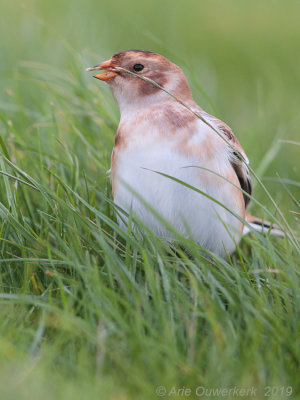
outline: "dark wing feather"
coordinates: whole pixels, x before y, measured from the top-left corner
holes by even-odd
[[[232,146],[227,145],[230,155],[230,161],[233,168],[238,178],[241,187],[244,191],[250,195],[252,194],[252,186],[251,179],[247,165],[249,162],[247,157],[240,144],[233,133],[230,127],[220,120],[202,111],[201,113],[205,119],[206,119],[216,127],[220,133],[224,135],[226,139]],[[250,198],[245,194],[244,195],[245,208],[247,208],[250,202]],[[241,159],[240,154],[244,157],[244,161]]]
[[[248,168],[235,151],[232,151],[231,164],[238,178],[241,187],[244,191],[250,195],[252,194],[252,184],[251,179]],[[250,202],[250,199],[244,192],[243,197],[244,195],[245,208],[247,208]]]

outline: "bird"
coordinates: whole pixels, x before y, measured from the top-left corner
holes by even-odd
[[[252,192],[251,178],[248,167],[249,161],[242,147],[230,128],[226,123],[204,111],[194,100],[187,80],[181,68],[162,55],[150,51],[138,50],[128,50],[116,53],[108,60],[86,70],[91,71],[100,71],[94,77],[108,84],[118,104],[120,111],[120,120],[116,133],[111,159],[110,176],[114,201],[117,206],[126,212],[124,216],[118,216],[118,223],[123,229],[127,229],[128,215],[132,214],[137,221],[141,221],[149,230],[159,237],[171,240],[178,234],[191,239],[209,252],[224,258],[233,253],[242,236],[252,229],[266,231],[270,230],[270,224],[246,213]]]

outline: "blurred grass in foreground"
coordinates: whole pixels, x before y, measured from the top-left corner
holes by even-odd
[[[90,78],[83,69],[107,58],[117,51],[132,48],[148,49],[162,53],[184,68],[196,99],[203,108],[225,120],[234,130],[248,155],[252,166],[269,190],[292,227],[297,230],[299,187],[299,147],[281,140],[299,141],[299,94],[300,34],[298,2],[220,1],[191,1],[188,6],[179,1],[130,2],[28,1],[18,4],[4,0],[0,7],[1,74],[0,87],[1,170],[0,185],[0,302],[0,396],[5,399],[28,398],[112,398],[156,398],[155,387],[163,384],[169,391],[173,387],[195,387],[257,387],[256,399],[265,396],[265,386],[282,387],[292,386],[294,395],[299,389],[298,369],[300,361],[299,338],[300,291],[299,286],[299,254],[290,241],[251,236],[245,239],[232,259],[207,261],[192,242],[182,241],[190,256],[177,249],[168,249],[146,229],[142,240],[120,232],[115,222],[109,180],[107,175],[118,117],[117,107],[108,89]],[[275,210],[261,188],[255,185],[255,196],[276,216]],[[251,213],[267,218],[262,209],[253,204]],[[271,398],[282,398],[279,392]]]

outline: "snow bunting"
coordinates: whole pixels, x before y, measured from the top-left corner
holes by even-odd
[[[247,166],[248,160],[241,146],[232,131],[225,123],[202,110],[194,101],[185,75],[179,67],[161,55],[148,51],[130,50],[117,53],[111,59],[87,70],[101,70],[95,77],[108,83],[118,103],[121,115],[111,159],[111,180],[114,199],[116,204],[139,219],[152,231],[162,237],[168,238],[173,237],[163,219],[182,235],[189,237],[208,250],[222,256],[233,252],[244,231],[244,225],[241,220],[246,218],[246,209],[250,201],[247,194],[251,194],[251,181]],[[249,223],[256,225],[262,222],[249,216]]]

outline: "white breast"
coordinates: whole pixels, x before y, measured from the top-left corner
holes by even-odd
[[[199,159],[199,156],[184,156],[170,147],[170,142],[164,139],[160,141],[141,143],[118,152],[117,162],[115,174],[115,185],[114,199],[116,204],[128,212],[132,209],[133,214],[145,224],[157,235],[169,238],[173,236],[164,225],[138,197],[142,198],[160,215],[166,220],[181,234],[192,239],[204,247],[217,254],[222,255],[226,252],[230,253],[235,249],[235,245],[227,230],[227,228],[238,243],[242,227],[237,218],[216,203],[199,193],[153,171],[157,171],[167,174],[183,181],[205,192],[235,212],[239,214],[239,210],[232,196],[233,185],[211,173],[195,167],[205,167],[225,176],[231,166],[223,146],[221,151],[215,155],[213,160]]]

